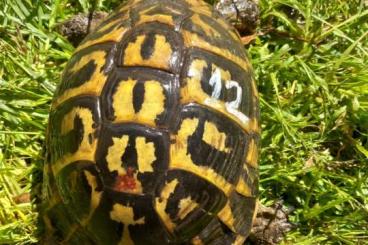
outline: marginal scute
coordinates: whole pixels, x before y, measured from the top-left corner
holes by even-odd
[[[229,201],[229,213],[231,209],[231,214],[232,219],[225,219],[229,217],[225,216],[223,221],[230,229],[234,230],[236,234],[246,237],[248,236],[252,225],[253,215],[252,210],[255,210],[256,201],[256,197],[245,197],[241,195],[234,191],[230,196]]]
[[[175,24],[173,16],[180,14],[170,9],[165,6],[159,5],[155,5],[151,7],[146,9],[145,9],[139,13],[139,20],[134,24],[138,25],[151,22],[158,22],[172,26],[176,25]]]
[[[246,239],[246,238],[245,236],[237,235],[235,241],[231,244],[234,245],[243,245]]]
[[[167,203],[170,196],[174,191],[179,182],[177,181],[179,180],[175,179],[166,184],[162,190],[160,196],[155,198],[155,207],[156,211],[160,217],[166,228],[167,228],[172,234],[176,225],[173,222],[170,217],[166,212],[165,210],[167,207]]]
[[[77,52],[85,48],[89,47],[93,45],[96,45],[100,43],[111,42],[115,42],[115,43],[119,42],[124,35],[128,29],[124,27],[118,27],[109,32],[105,34],[100,37],[93,39],[86,40],[86,41],[80,44],[77,48],[75,52]],[[99,30],[101,32],[103,32],[105,28],[109,28],[107,27],[106,27]]]
[[[210,16],[213,10],[209,5],[204,2],[200,0],[185,0],[186,3],[190,6],[194,13],[195,12],[199,12],[203,11],[209,14],[209,16]]]
[[[249,70],[250,69],[248,60],[242,58],[235,55],[228,50],[226,49],[222,49],[212,45],[212,44],[202,38],[197,34],[189,31],[183,30],[183,35],[184,43],[187,48],[196,47],[213,53],[231,61],[247,70]]]
[[[224,29],[228,30],[230,35],[231,35],[234,40],[241,40],[241,37],[240,36],[234,27],[229,25],[229,23],[225,20],[221,18],[217,18],[215,19],[217,23],[223,27]]]
[[[230,202],[228,201],[224,207],[218,214],[219,219],[225,224],[234,232],[236,232],[235,230],[234,223],[235,218],[232,212],[232,210],[230,206]]]
[[[91,195],[90,199],[91,199],[90,207],[90,211],[88,217],[87,217],[82,221],[82,225],[85,226],[86,226],[88,222],[91,218],[96,209],[100,203],[101,202],[102,192],[97,190],[98,188],[97,178],[88,171],[84,170],[84,174],[90,187],[91,187]]]
[[[248,153],[246,159],[246,161],[251,167],[256,168],[258,167],[257,163],[258,157],[258,149],[257,144],[253,138],[252,138],[249,144],[248,149]]]
[[[215,186],[202,178],[199,178],[194,174],[177,169],[167,171],[166,182],[160,184],[156,196],[161,196],[162,191],[167,188],[167,183],[171,183],[176,180],[178,182],[165,203],[165,212],[168,216],[174,225],[172,242],[178,244],[188,241],[198,234],[200,230],[207,226],[211,221],[216,213],[217,213],[222,209],[226,202],[227,198],[224,193]]]
[[[128,20],[128,17],[123,17],[125,18],[117,18],[109,21],[109,22],[101,24],[94,34],[99,34],[103,33],[107,30],[111,28],[116,28],[117,25],[123,22]],[[88,38],[91,39],[93,38]]]
[[[197,236],[193,238],[191,242],[192,242],[193,245],[204,245],[204,244],[200,238],[201,237]]]
[[[235,190],[239,193],[243,195],[248,197],[252,196],[252,192],[250,187],[249,186],[242,177],[241,177],[236,185]]]
[[[246,163],[245,164],[244,162],[243,167],[239,181],[236,186],[236,189],[238,193],[246,197],[254,197],[258,196],[258,178],[259,180],[258,172],[258,168],[254,168],[250,166]]]
[[[209,35],[217,38],[221,36],[221,34],[215,29],[202,20],[198,14],[193,14],[191,18],[192,21],[206,33]]]

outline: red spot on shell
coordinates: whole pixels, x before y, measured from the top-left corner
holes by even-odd
[[[136,187],[136,181],[134,177],[134,173],[135,171],[132,167],[128,167],[126,172],[127,172],[126,174],[117,176],[114,188],[117,191],[121,191],[121,192],[129,190],[134,190]]]

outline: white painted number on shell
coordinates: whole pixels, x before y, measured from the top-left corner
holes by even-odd
[[[222,87],[221,78],[221,71],[217,68],[212,75],[209,81],[209,84],[213,87],[213,91],[212,92],[211,97],[215,99],[219,99],[221,92]]]
[[[235,87],[236,89],[236,99],[232,101],[228,102],[225,103],[226,110],[230,113],[237,117],[242,123],[247,123],[250,119],[240,111],[238,109],[240,105],[242,98],[242,89],[238,83],[238,82],[231,80],[227,80],[225,83],[225,88],[228,90]],[[205,103],[210,104],[214,101],[212,100],[218,100],[220,96],[222,87],[221,76],[221,72],[219,68],[216,68],[211,77],[209,81],[209,83],[213,88],[212,94],[211,95],[211,99],[205,101]]]
[[[234,87],[236,88],[236,99],[232,101],[224,103],[228,112],[233,114],[234,115],[239,118],[239,120],[245,123],[250,120],[249,119],[249,118],[241,112],[238,109],[240,105],[242,97],[242,89],[238,83],[238,82],[232,80],[228,80],[225,84],[226,89],[230,89]]]

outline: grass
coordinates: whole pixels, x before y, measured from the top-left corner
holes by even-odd
[[[253,63],[261,98],[262,132],[262,149],[260,157],[261,191],[260,200],[267,206],[280,199],[291,210],[290,219],[297,226],[284,240],[283,244],[368,244],[368,45],[368,1],[344,0],[260,0],[261,21],[256,40],[247,47]],[[32,168],[41,166],[42,161],[42,147],[50,102],[62,70],[73,51],[73,47],[55,31],[57,24],[79,11],[87,12],[91,5],[85,0],[63,0],[47,1],[25,0],[1,0],[0,6],[0,244],[26,244],[35,242],[36,215],[30,202],[19,202],[17,196],[30,192],[31,181],[38,181],[32,173]],[[99,1],[94,5],[103,10],[111,10],[119,1]]]

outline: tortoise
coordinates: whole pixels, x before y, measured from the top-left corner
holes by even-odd
[[[257,204],[258,185],[259,107],[257,90],[250,63],[236,30],[229,24],[209,5],[199,0],[131,0],[119,7],[79,44],[66,67],[52,102],[46,139],[47,145],[44,170],[41,211],[40,216],[45,229],[42,244],[243,244],[250,231]]]

